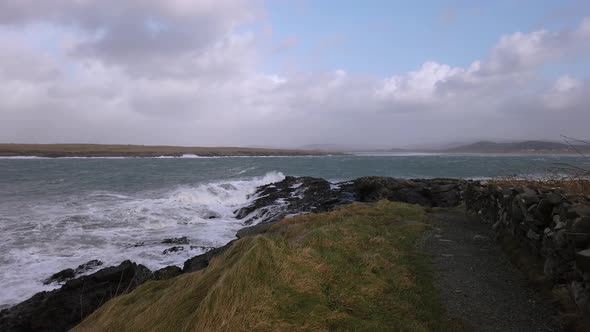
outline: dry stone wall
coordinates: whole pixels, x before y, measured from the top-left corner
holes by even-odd
[[[566,287],[579,308],[586,311],[590,310],[590,197],[582,195],[569,195],[557,188],[551,188],[531,186],[502,186],[475,181],[467,184],[464,194],[465,203],[468,211],[478,214],[485,222],[490,223],[500,237],[510,235],[525,245],[544,262],[544,275],[553,282],[554,287]]]

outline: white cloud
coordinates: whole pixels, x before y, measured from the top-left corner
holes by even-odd
[[[204,145],[291,145],[331,142],[394,145],[407,143],[501,136],[551,138],[563,133],[583,136],[588,130],[581,123],[590,121],[588,82],[565,75],[553,82],[544,79],[540,72],[544,65],[590,54],[590,18],[574,28],[558,32],[544,30],[502,36],[487,57],[463,68],[431,61],[408,73],[378,77],[357,75],[342,69],[326,72],[263,73],[260,69],[265,60],[257,30],[246,26],[265,20],[260,4],[246,1],[128,1],[117,4],[113,1],[51,1],[13,0],[0,3],[0,63],[0,141],[19,142],[89,142]],[[55,27],[50,34],[43,32],[47,26]]]

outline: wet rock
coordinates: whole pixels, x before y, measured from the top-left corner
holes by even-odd
[[[82,274],[97,268],[98,267],[103,265],[103,262],[99,260],[92,260],[80,265],[75,269],[75,274],[78,275]]]
[[[354,194],[350,185],[345,183],[338,186],[338,189],[334,189],[331,183],[323,179],[307,177],[292,177],[288,176],[282,181],[260,187],[254,195],[258,197],[249,205],[234,212],[238,219],[244,219],[244,224],[249,225],[255,222],[260,223],[272,222],[283,218],[287,215],[292,214],[311,212],[324,212],[329,211],[340,205],[352,203],[354,200]]]
[[[203,215],[202,218],[205,219],[216,219],[221,217],[218,213],[211,211],[209,211]]]
[[[155,280],[164,280],[172,278],[182,274],[182,269],[176,266],[169,266],[158,270],[153,273],[153,277],[151,277]]]
[[[87,272],[94,269],[103,264],[103,262],[98,260],[92,260],[88,262],[80,265],[75,269],[68,268],[54,274],[50,277],[43,281],[43,285],[48,285],[52,283],[63,283],[78,276]]]
[[[367,177],[341,183],[335,185],[323,179],[304,177],[287,177],[282,181],[260,187],[255,194],[256,198],[252,204],[235,212],[237,219],[244,219],[245,224],[272,222],[281,219],[287,215],[294,214],[329,211],[340,205],[349,204],[355,201],[370,202],[385,199],[429,206],[450,207],[459,205],[462,200],[462,187],[464,181],[449,179],[422,179],[410,180],[381,177]]]
[[[152,274],[145,266],[126,261],[117,266],[104,268],[92,274],[67,281],[61,288],[47,292],[41,292],[21,303],[0,312],[0,331],[66,331],[70,329],[112,297],[127,293],[142,283],[150,279]]]
[[[236,235],[239,238],[243,238],[248,236],[252,236],[260,234],[265,233],[270,227],[278,222],[278,219],[277,221],[258,224],[253,226],[245,227],[239,230]]]
[[[195,256],[185,261],[182,269],[183,273],[195,272],[204,268],[208,266],[211,259],[221,254],[231,246],[236,240],[232,240],[227,244],[221,247],[210,250],[203,254]]]
[[[190,249],[191,250],[200,250],[205,252],[211,250],[215,249],[215,247],[205,246],[192,246],[191,244]]]
[[[184,245],[189,244],[189,241],[187,237],[185,235],[184,237],[174,238],[169,238],[165,239],[160,243],[165,244],[182,244]]]
[[[172,253],[176,253],[182,251],[184,251],[184,247],[182,246],[173,246],[173,247],[166,249],[161,253],[164,255],[170,254]]]
[[[62,283],[75,277],[75,273],[74,269],[69,268],[58,272],[54,274],[50,277],[44,280],[43,283],[44,285],[48,285],[52,283]]]

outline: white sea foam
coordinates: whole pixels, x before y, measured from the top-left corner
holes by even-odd
[[[60,285],[43,286],[42,281],[54,273],[66,268],[73,268],[92,259],[98,259],[104,262],[104,266],[115,265],[127,259],[143,264],[153,270],[170,265],[181,266],[186,259],[203,252],[205,247],[218,247],[234,239],[236,231],[243,227],[243,223],[234,217],[234,210],[246,205],[253,199],[252,195],[258,186],[282,180],[284,175],[278,172],[270,172],[264,176],[247,179],[206,183],[200,185],[179,187],[158,193],[146,193],[134,196],[108,192],[94,192],[81,197],[72,197],[58,204],[41,204],[30,206],[26,222],[22,218],[1,216],[0,229],[0,283],[3,289],[0,293],[0,305],[14,304],[24,300],[37,292],[56,288]],[[162,251],[174,245],[161,243],[165,238],[188,237],[190,244],[181,252],[164,255]]]

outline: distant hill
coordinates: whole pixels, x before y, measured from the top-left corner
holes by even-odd
[[[457,153],[575,153],[575,151],[568,145],[564,143],[548,141],[529,141],[511,142],[499,143],[488,141],[480,141],[475,143],[463,145],[443,150],[441,152]],[[586,152],[590,151],[590,146],[577,145],[575,148],[580,151]]]
[[[374,151],[378,150],[374,147],[370,147],[361,145],[355,145],[333,144],[310,144],[308,145],[300,146],[295,149],[300,150],[314,151],[329,152],[347,152],[368,151]]]
[[[254,148],[232,147],[197,147],[163,146],[125,145],[79,144],[0,144],[0,156],[26,156],[49,157],[154,157],[165,156],[180,157],[184,155],[209,156],[290,156],[313,155],[327,155],[322,151],[307,151],[291,149],[274,149]]]

